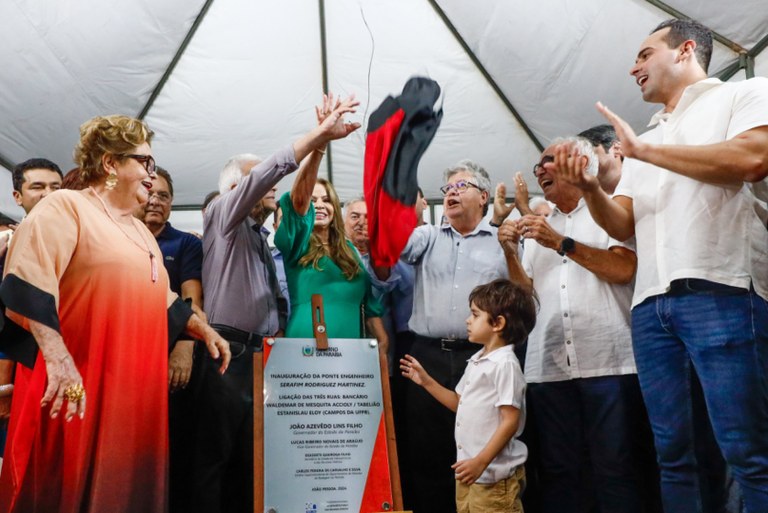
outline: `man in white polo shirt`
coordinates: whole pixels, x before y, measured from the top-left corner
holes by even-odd
[[[546,199],[555,205],[548,217],[525,215],[520,220],[504,222],[498,236],[516,256],[519,236],[526,238],[523,258],[510,268],[510,279],[535,290],[540,302],[536,325],[529,336],[525,365],[528,398],[540,444],[540,481],[543,513],[575,511],[597,499],[601,513],[638,513],[642,510],[633,454],[633,444],[642,413],[640,393],[632,350],[629,320],[629,309],[637,260],[632,245],[614,240],[594,222],[582,198],[582,191],[554,174],[554,147],[560,142],[568,142],[579,147],[581,165],[596,177],[598,173],[598,159],[590,142],[582,138],[572,137],[556,141],[543,151],[534,173]],[[593,475],[596,498],[582,480],[584,474]]]
[[[697,426],[692,422],[691,373],[698,374],[717,443],[741,487],[747,511],[768,512],[768,288],[768,233],[750,184],[768,176],[768,79],[758,78],[728,84],[706,77],[712,46],[711,32],[695,21],[670,20],[659,25],[642,44],[632,71],[645,101],[665,105],[650,121],[655,127],[638,138],[626,122],[598,103],[598,107],[617,130],[625,160],[621,180],[612,199],[602,192],[597,181],[574,167],[571,147],[558,147],[555,164],[563,177],[581,188],[594,219],[619,241],[637,235],[638,271],[632,314],[633,343],[640,381],[655,437],[665,511],[681,513],[702,511],[702,486],[693,441]]]

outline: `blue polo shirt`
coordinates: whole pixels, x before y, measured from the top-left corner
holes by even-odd
[[[163,261],[169,276],[171,290],[181,295],[181,285],[185,280],[194,279],[202,281],[202,242],[195,236],[189,233],[180,231],[172,227],[170,223],[166,223],[165,227],[156,239],[163,255]]]

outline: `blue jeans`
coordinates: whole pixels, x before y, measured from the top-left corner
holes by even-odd
[[[654,435],[661,476],[662,497],[665,511],[674,513],[701,512],[710,509],[702,500],[701,474],[695,454],[695,439],[700,430],[695,420],[691,389],[691,375],[694,370],[700,381],[707,410],[716,441],[741,488],[748,513],[768,513],[768,303],[751,291],[700,280],[675,280],[669,293],[649,298],[632,310],[633,344],[640,382]]]
[[[585,488],[585,477],[588,473],[594,482],[599,510],[603,513],[639,513],[641,501],[635,467],[634,449],[635,431],[640,424],[641,401],[636,374],[585,378],[554,382],[532,383],[528,386],[529,410],[532,414],[540,443],[540,485],[542,492],[542,513],[586,512],[594,501],[591,487]]]

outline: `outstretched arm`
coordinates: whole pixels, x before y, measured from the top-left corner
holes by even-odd
[[[673,145],[653,144],[641,141],[627,123],[598,101],[597,108],[615,128],[624,156],[640,160],[702,182],[718,185],[735,185],[739,186],[745,182],[757,182],[768,176],[768,126],[761,126],[743,132],[728,140],[708,145]]]

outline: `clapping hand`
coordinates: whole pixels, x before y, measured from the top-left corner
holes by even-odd
[[[600,185],[596,176],[589,173],[587,169],[589,162],[587,158],[581,155],[577,148],[571,143],[564,143],[556,146],[554,150],[554,162],[553,173],[560,179],[584,191],[587,191],[599,189]]]
[[[637,136],[629,124],[600,102],[596,102],[596,109],[609,121],[614,128],[621,145],[621,152],[624,157],[643,159],[640,156],[646,146]]]
[[[506,185],[502,182],[496,185],[493,207],[493,222],[498,225],[499,225],[508,217],[515,206],[514,202],[510,205],[506,204]]]

